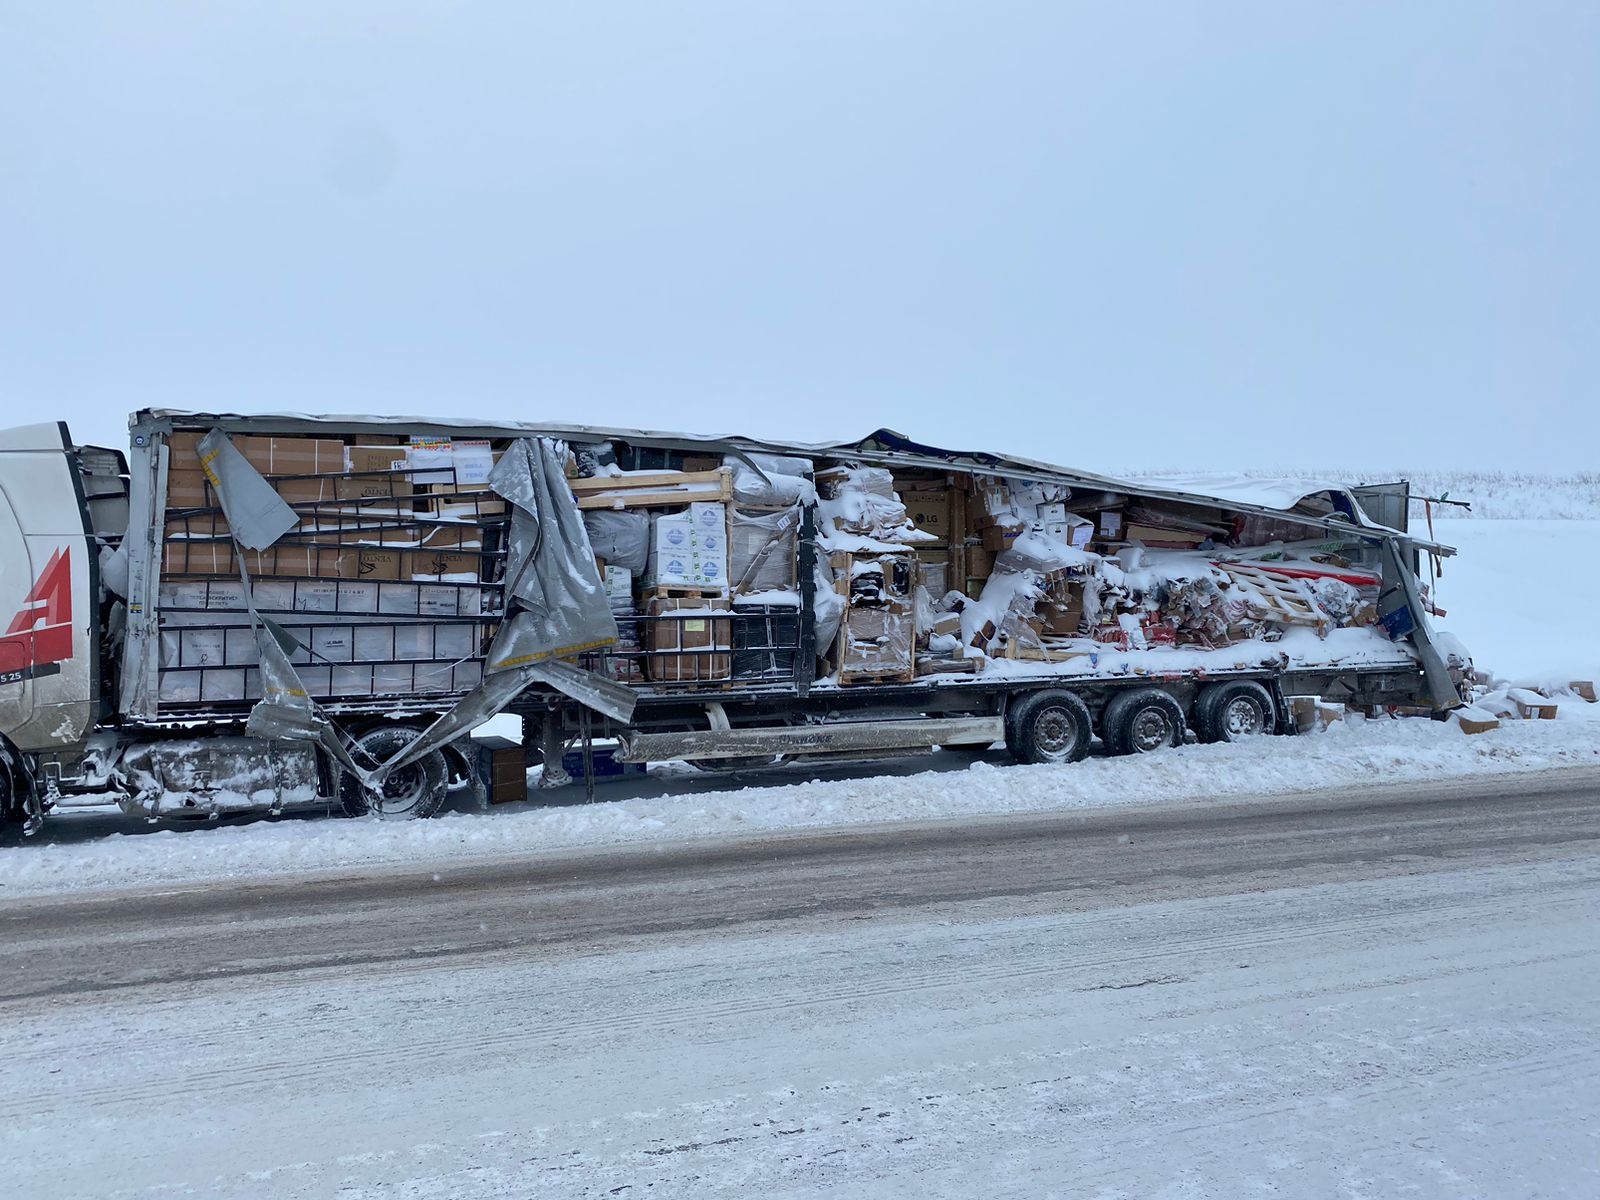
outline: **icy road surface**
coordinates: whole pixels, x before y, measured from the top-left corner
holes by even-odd
[[[14,900],[0,907],[0,1116],[10,1196],[350,1197],[1151,1196],[1594,1197],[1600,1181],[1600,770],[1570,770],[1216,806],[1109,810],[595,853],[566,861],[161,893]]]

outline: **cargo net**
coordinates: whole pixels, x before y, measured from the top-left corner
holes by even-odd
[[[243,554],[257,611],[282,627],[300,646],[290,655],[309,694],[321,700],[364,700],[467,693],[482,680],[484,655],[502,617],[507,505],[485,482],[503,443],[437,440],[377,445],[304,437],[234,437],[233,442],[301,517],[298,526],[265,551],[240,551],[195,452],[201,433],[177,433],[171,437],[159,591],[160,635],[160,696],[163,708],[248,702],[260,698],[257,645],[247,609],[237,556]]]

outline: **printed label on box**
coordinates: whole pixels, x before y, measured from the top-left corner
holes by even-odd
[[[491,444],[488,440],[465,439],[452,442],[452,453],[454,481],[458,487],[480,487],[487,484],[494,462]]]
[[[413,483],[422,484],[450,484],[455,482],[455,470],[452,443],[451,439],[412,437],[406,449],[406,459]]]

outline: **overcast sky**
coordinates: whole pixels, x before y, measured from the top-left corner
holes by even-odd
[[[1597,465],[1600,346],[1600,3],[1378,4],[770,3],[238,4],[0,3],[0,403],[7,424],[61,415],[83,440],[118,440],[134,407],[481,415],[826,439],[889,426],[929,442],[1006,450],[1088,467],[1457,465],[1563,469]]]

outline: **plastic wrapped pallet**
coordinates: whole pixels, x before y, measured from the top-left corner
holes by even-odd
[[[727,456],[723,463],[733,470],[732,488],[735,501],[744,505],[787,506],[810,502],[816,498],[816,489],[810,478],[814,468],[810,460],[797,457],[760,454],[745,456]]]
[[[747,512],[735,507],[730,514],[729,554],[730,558],[729,578],[736,591],[741,593],[790,590],[796,586],[796,563],[800,510],[796,508],[773,512]]]
[[[598,509],[584,512],[583,520],[594,554],[609,564],[642,575],[647,569],[651,546],[651,523],[647,513],[640,511]]]

